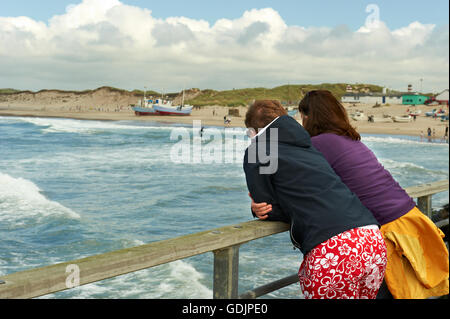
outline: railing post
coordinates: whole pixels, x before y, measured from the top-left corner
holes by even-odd
[[[432,196],[430,195],[426,195],[428,196],[419,197],[417,203],[417,205],[421,212],[428,216],[430,218],[431,218],[432,212]]]
[[[214,272],[213,295],[213,299],[237,299],[238,295],[238,279],[239,257],[239,245],[235,245],[227,248],[214,251]]]

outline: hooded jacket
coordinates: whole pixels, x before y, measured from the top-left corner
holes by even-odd
[[[335,173],[321,153],[312,146],[309,134],[296,120],[289,116],[282,116],[268,126],[264,132],[255,138],[245,152],[244,161],[244,169],[248,188],[253,199],[257,203],[266,202],[272,205],[272,209],[267,220],[276,221],[283,221],[290,224],[291,241],[305,255],[316,246],[341,233],[354,228],[370,225],[379,225],[373,215],[347,187]]]

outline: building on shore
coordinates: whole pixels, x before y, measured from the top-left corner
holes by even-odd
[[[435,101],[436,101],[440,104],[444,104],[448,105],[449,99],[449,89],[446,89],[435,97]]]
[[[377,104],[381,105],[390,104],[402,104],[402,93],[363,93],[359,92],[355,93],[346,91],[348,92],[342,96],[341,101],[342,103],[359,104]]]
[[[405,105],[423,105],[425,102],[426,101],[430,99],[430,97],[424,95],[418,94],[413,94],[415,93],[411,94],[404,94],[402,97],[402,104]]]

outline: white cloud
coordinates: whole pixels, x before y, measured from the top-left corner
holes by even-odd
[[[449,37],[448,26],[438,26],[416,22],[396,30],[391,30],[381,21],[375,26],[362,26],[358,31],[352,31],[345,24],[336,27],[308,28],[300,26],[288,26],[277,12],[271,8],[247,10],[239,19],[221,19],[210,25],[207,21],[178,17],[163,19],[153,17],[151,10],[125,5],[117,0],[84,0],[81,4],[68,6],[65,14],[53,17],[47,22],[36,21],[26,17],[0,18],[0,87],[39,89],[46,88],[85,89],[108,85],[130,89],[146,86],[156,89],[178,90],[185,86],[192,87],[224,89],[239,87],[274,86],[287,83],[358,82],[374,83],[402,89],[409,83],[416,83],[424,77],[424,89],[437,91],[448,87],[448,43]]]

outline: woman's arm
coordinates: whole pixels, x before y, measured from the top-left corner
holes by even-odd
[[[256,201],[259,203],[269,203],[271,206],[271,211],[259,210],[258,208],[258,215],[252,210],[253,216],[261,219],[265,219],[273,221],[280,221],[289,222],[289,219],[282,210],[276,199],[276,195],[271,181],[272,175],[268,174],[260,174],[260,163],[249,163],[247,160],[247,151],[244,159],[244,168],[248,189],[251,195],[252,201]],[[263,205],[257,205],[256,207],[263,207]]]

